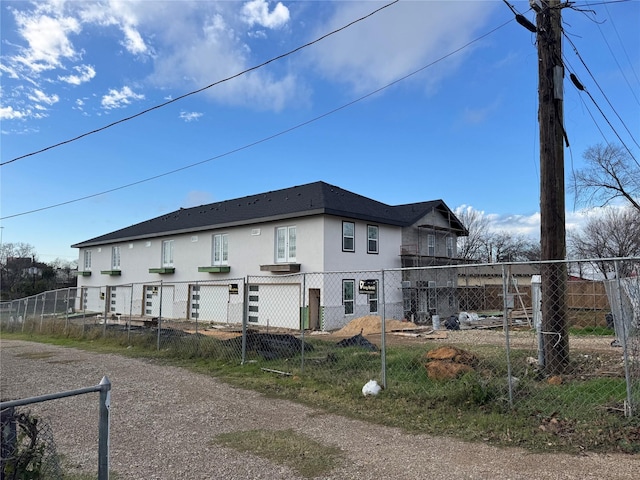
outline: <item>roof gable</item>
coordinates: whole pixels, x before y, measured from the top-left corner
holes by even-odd
[[[338,216],[384,224],[399,226],[409,226],[426,213],[435,208],[444,208],[450,212],[441,200],[396,206],[391,206],[320,181],[299,186],[188,208],[182,208],[173,212],[73,245],[76,248],[107,243],[182,233],[289,218],[322,214]]]

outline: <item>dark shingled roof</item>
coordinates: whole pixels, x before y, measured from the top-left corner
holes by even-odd
[[[185,208],[73,245],[76,248],[102,244],[183,233],[290,218],[322,214],[397,226],[410,226],[433,209],[438,210],[452,219],[452,228],[462,234],[466,231],[463,226],[442,200],[438,200],[395,206],[391,206],[320,181],[313,183],[190,208]]]

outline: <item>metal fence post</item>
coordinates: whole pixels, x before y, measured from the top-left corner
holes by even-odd
[[[133,299],[134,287],[133,283],[131,284],[130,299],[129,314],[127,320],[127,341],[130,342],[131,328],[132,313],[133,307]]]
[[[42,324],[44,317],[46,302],[46,297],[47,293],[45,291],[42,295],[42,300],[41,319],[41,327],[42,325]],[[41,329],[42,331],[42,328]]]
[[[248,307],[248,296],[249,298],[248,285],[249,287],[248,277],[243,278],[244,286],[243,284],[244,299],[243,297],[242,331],[241,364],[244,365],[246,360],[247,336]]]
[[[160,348],[161,330],[162,319],[162,315],[163,293],[163,280],[160,281],[159,306],[159,313],[157,327],[157,349],[159,352]]]
[[[302,288],[302,307],[300,310],[301,315],[300,318],[301,340],[301,373],[304,373],[305,341],[305,314],[308,323],[309,321],[309,310],[308,305],[306,305],[307,300],[306,295],[306,275],[304,272],[302,275],[302,280],[301,284]]]
[[[24,313],[22,319],[22,332],[24,332],[24,329],[26,321],[26,300],[20,300],[18,304],[18,306],[17,317],[20,318],[20,304],[24,302],[25,306]]]
[[[66,296],[64,301],[65,307],[65,333],[68,329],[69,319],[69,302],[71,290],[70,288],[67,288]]]
[[[513,408],[513,386],[512,367],[510,357],[510,338],[509,333],[510,329],[509,324],[509,300],[508,296],[509,284],[509,278],[510,272],[506,270],[505,264],[502,264],[503,297],[503,325],[505,336],[505,347],[507,367],[507,375],[509,398],[509,404],[510,408]]]
[[[628,332],[626,322],[624,315],[622,292],[622,287],[620,279],[620,273],[617,259],[614,264],[619,306],[620,318],[618,322],[621,332],[616,332],[617,339],[621,342],[623,350],[623,360],[625,376],[627,400],[624,410],[625,416],[629,417],[633,417],[633,399],[631,385],[632,381],[631,377],[629,361],[628,340]]]
[[[98,480],[108,480],[109,476],[109,453],[110,407],[110,396],[111,384],[108,378],[104,376],[99,384],[100,388],[100,404],[99,427],[99,441],[98,456],[99,460],[98,473]]]
[[[38,296],[36,295],[34,295],[34,303],[33,318],[34,322],[36,321],[37,307],[38,300]],[[42,320],[40,323],[40,334],[42,331]]]
[[[106,285],[105,287],[104,302],[104,315],[103,319],[104,323],[103,332],[103,338],[106,338],[107,329],[108,313],[108,304],[109,306],[108,299],[109,289]]]
[[[385,389],[387,388],[386,375],[386,321],[385,294],[384,296],[385,288],[385,270],[381,270],[381,279],[380,292],[378,292],[378,303],[382,302],[381,323],[381,381],[382,385]]]

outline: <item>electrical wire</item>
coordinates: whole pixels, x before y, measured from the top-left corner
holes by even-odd
[[[269,64],[282,59],[300,51],[350,27],[366,19],[399,2],[401,0],[393,0],[393,1],[341,27],[323,35],[303,45],[297,47],[287,52],[272,58],[262,63],[249,68],[233,75],[167,101],[144,110],[128,117],[126,117],[101,127],[69,139],[49,146],[11,159],[1,163],[0,166],[6,165],[76,141],[93,134],[100,132],[117,125],[131,120],[158,109],[226,82],[261,68]]]
[[[563,35],[565,37],[574,50],[574,52],[590,76],[612,110],[620,121],[635,144],[640,148],[640,146],[627,126],[614,107],[605,93],[602,89],[584,60],[578,51],[576,46],[566,34]],[[624,141],[623,141],[618,133],[606,116],[589,91],[584,89],[585,92],[596,106],[605,120],[609,125],[620,141],[624,146],[630,155],[638,165],[640,168],[640,164]]]
[[[391,82],[349,102],[326,112],[320,115],[274,134],[218,155],[156,175],[96,193],[35,209],[1,217],[0,220],[4,220],[34,213],[78,202],[131,187],[177,173],[239,152],[266,142],[313,123],[349,107],[416,75],[425,70],[456,54],[499,30],[514,20],[505,22],[486,33],[474,39],[431,62]]]
[[[599,23],[595,22],[601,35],[603,40],[616,64],[621,74],[630,90],[632,95],[638,104],[640,105],[640,101],[635,91],[620,64],[610,44]],[[605,9],[609,15],[610,22],[627,60],[631,71],[635,76],[636,82],[640,83],[638,76],[630,59],[627,51],[616,27],[605,3]],[[591,5],[589,1],[587,5]]]

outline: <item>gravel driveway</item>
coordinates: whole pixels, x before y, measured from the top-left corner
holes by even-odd
[[[520,449],[502,449],[482,444],[471,444],[448,438],[406,434],[399,429],[378,426],[345,418],[286,401],[271,399],[257,393],[228,386],[214,378],[189,372],[179,368],[156,365],[147,361],[21,341],[0,340],[0,394],[3,399],[27,397],[97,385],[105,374],[112,381],[111,412],[110,467],[119,479],[302,479],[291,469],[260,458],[210,444],[210,440],[219,433],[254,429],[295,430],[329,446],[344,450],[346,461],[325,478],[336,479],[581,479],[636,479],[640,470],[640,456],[590,454],[581,456],[542,454],[532,454]],[[51,401],[32,406],[31,410],[49,419],[54,432],[58,450],[70,465],[77,465],[89,472],[97,472],[98,393]]]

